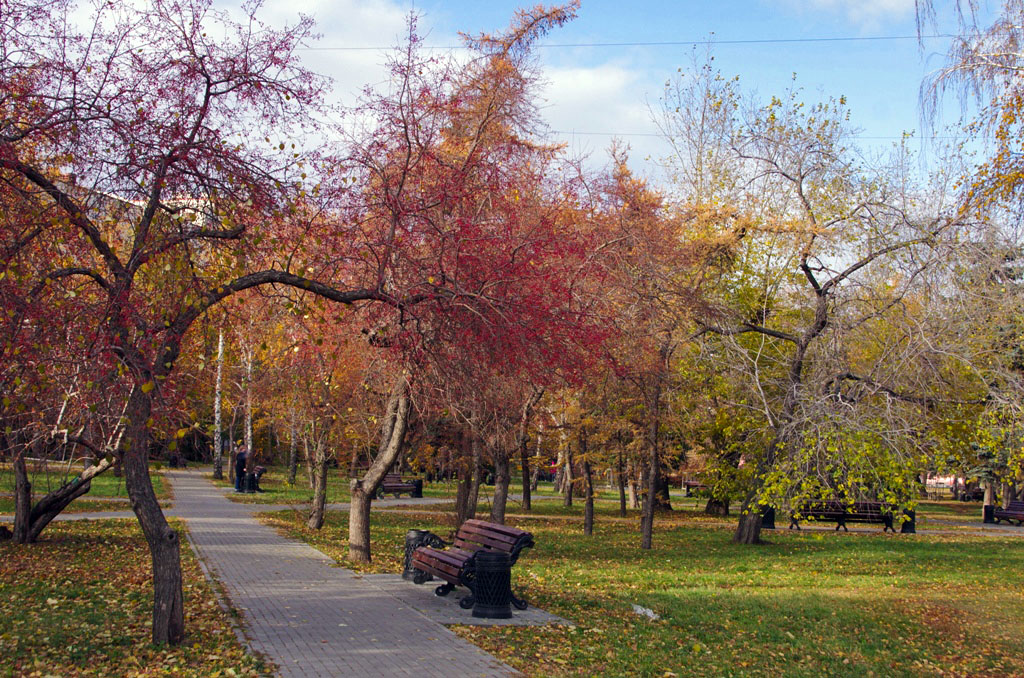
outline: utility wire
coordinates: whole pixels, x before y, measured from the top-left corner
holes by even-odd
[[[643,47],[684,46],[704,46],[762,44],[827,43],[845,42],[896,41],[948,38],[956,37],[951,34],[931,34],[929,35],[877,36],[852,36],[797,38],[757,39],[677,41],[617,42],[565,43],[541,43],[536,47],[549,48]],[[298,48],[304,51],[376,51],[393,49],[394,46],[383,47],[379,46],[317,46]],[[461,45],[437,45],[421,47],[428,50],[456,50],[466,48]]]
[[[600,136],[665,138],[664,134],[653,132],[606,132],[592,131],[560,130],[549,130],[549,134],[557,135],[578,136]],[[925,137],[914,135],[881,136],[861,135],[851,135],[853,139],[868,140],[897,140],[906,138],[909,140],[918,140],[922,138],[926,138],[934,140],[949,139],[959,139],[960,137],[944,135],[933,135]]]

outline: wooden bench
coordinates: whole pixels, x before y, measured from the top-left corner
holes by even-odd
[[[699,481],[691,480],[686,480],[682,482],[685,490],[685,497],[691,497],[693,492],[696,492],[700,494],[705,492],[708,488],[707,486]]]
[[[411,497],[416,498],[422,498],[422,492],[423,480],[418,478],[417,479],[405,480],[398,474],[386,474],[383,480],[377,491],[377,498],[380,499],[386,494],[393,494],[396,499],[402,492],[409,492]]]
[[[894,517],[892,511],[886,506],[879,502],[855,502],[851,505],[845,502],[835,501],[825,501],[807,504],[792,512],[789,529],[795,527],[800,530],[799,520],[836,521],[836,532],[842,527],[844,531],[848,531],[846,523],[852,522],[873,523],[880,523],[884,525],[883,531],[895,531],[893,524]]]
[[[474,605],[475,591],[475,564],[474,557],[478,551],[503,552],[509,554],[510,562],[514,565],[522,551],[535,545],[531,533],[516,528],[474,519],[469,519],[458,528],[452,548],[441,550],[425,546],[415,549],[412,556],[413,567],[418,571],[413,580],[417,584],[422,584],[432,575],[448,582],[434,590],[436,595],[445,596],[459,585],[467,587],[472,594],[460,601],[460,606],[467,610]],[[526,610],[527,603],[513,595],[511,600],[517,609]]]
[[[1024,523],[1024,501],[1015,501],[1010,502],[1007,508],[994,508],[993,515],[997,524],[1002,520],[1009,522],[1016,520],[1019,527]]]

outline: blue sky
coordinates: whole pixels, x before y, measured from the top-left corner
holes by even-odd
[[[794,73],[808,103],[829,96],[846,96],[864,144],[876,148],[890,144],[904,132],[922,130],[917,97],[922,78],[942,64],[948,39],[926,39],[922,47],[916,39],[820,41],[826,39],[916,35],[914,0],[688,0],[675,2],[584,0],[576,20],[545,38],[546,45],[714,41],[715,62],[726,76],[739,75],[744,88],[768,96],[786,90]],[[644,162],[645,157],[657,158],[665,153],[647,108],[656,105],[664,82],[690,63],[688,45],[616,45],[612,46],[546,46],[538,49],[545,80],[544,114],[556,137],[569,142],[574,151],[593,154],[593,163],[601,163],[613,133],[631,145],[636,167],[655,176],[657,163]],[[457,45],[456,32],[492,31],[505,26],[519,3],[452,0],[268,0],[263,10],[271,20],[283,20],[299,11],[314,15],[323,36],[319,47],[386,47],[399,41],[405,17],[412,8],[422,15],[420,24],[428,45]],[[339,100],[350,102],[361,85],[382,80],[383,50],[314,50],[306,53],[311,66],[336,78]],[[944,120],[953,123],[959,116],[959,106],[950,101]],[[954,21],[940,19],[938,33],[956,32]],[[801,42],[757,42],[805,39]]]

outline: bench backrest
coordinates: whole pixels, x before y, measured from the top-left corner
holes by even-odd
[[[1005,510],[1016,512],[1024,512],[1024,501],[1018,500],[1011,500]]]
[[[878,502],[854,502],[851,506],[845,502],[834,500],[825,500],[806,504],[798,508],[796,512],[804,516],[815,516],[825,514],[838,514],[879,515],[889,513],[889,509]]]
[[[470,551],[476,551],[482,549],[509,553],[511,561],[514,564],[521,551],[534,545],[532,534],[517,528],[474,519],[470,519],[464,522],[457,531],[454,543],[455,548]]]

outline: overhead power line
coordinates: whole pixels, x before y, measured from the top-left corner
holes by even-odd
[[[655,132],[612,132],[590,131],[564,130],[547,130],[551,134],[557,135],[578,136],[597,136],[620,137],[640,137],[663,138],[666,135]],[[918,135],[910,135],[905,137],[904,135],[885,136],[863,135],[852,135],[852,138],[862,140],[899,140],[905,138],[912,140],[917,140],[924,138],[935,140],[949,139],[957,139],[961,137],[943,135],[932,135],[925,137]]]
[[[536,45],[541,48],[590,48],[704,46],[758,44],[772,45],[777,44],[892,41],[905,41],[909,40],[951,38],[953,34],[932,34],[928,35],[874,36],[849,36],[827,37],[749,39],[724,40],[651,41],[623,42],[555,43],[543,43]],[[394,46],[317,46],[300,48],[306,51],[375,51],[392,49]],[[423,49],[434,50],[451,50],[464,49],[463,45],[435,45],[433,46],[423,46]]]

